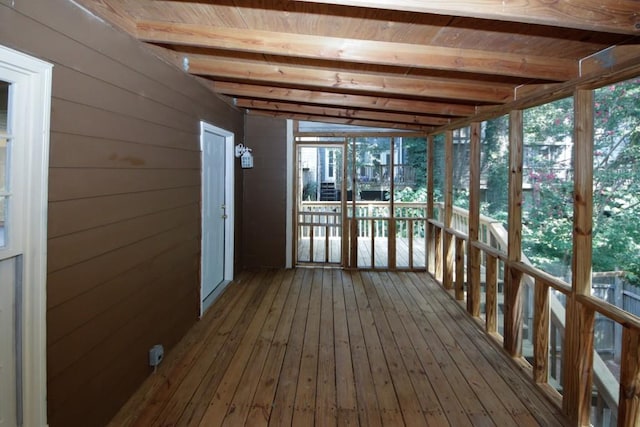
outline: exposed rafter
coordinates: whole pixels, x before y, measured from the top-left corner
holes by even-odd
[[[377,127],[391,129],[399,129],[412,130],[417,132],[426,133],[433,131],[434,127],[416,125],[398,124],[400,123],[379,121],[355,119],[333,117],[308,114],[271,111],[265,110],[248,110],[248,114],[260,115],[265,116],[303,121],[310,121],[358,126],[369,127]]]
[[[143,42],[156,54],[195,76],[225,101],[253,112],[277,117],[378,126],[424,131],[433,127],[446,129],[500,112],[505,106],[551,99],[582,82],[600,82],[602,77],[620,70],[632,74],[640,60],[640,11],[637,0],[529,0],[525,1],[481,0],[298,0],[271,2],[256,0],[215,1],[211,0],[74,0]]]
[[[434,46],[329,37],[234,28],[225,28],[202,25],[154,21],[142,21],[137,23],[137,37],[147,42],[193,46],[306,58],[421,68],[450,71],[478,73],[562,81],[574,78],[578,75],[578,63],[569,59],[470,49],[463,49]]]
[[[273,86],[266,86],[218,81],[214,82],[209,82],[215,92],[233,97],[240,97],[271,100],[285,100],[303,105],[308,104],[348,108],[359,108],[383,111],[387,111],[445,116],[455,116],[462,117],[471,115],[476,112],[476,108],[470,105],[423,101],[419,100],[357,95],[319,91],[285,88]]]
[[[260,100],[244,99],[236,99],[235,105],[243,108],[282,112],[309,114],[320,116],[380,121],[431,126],[438,126],[447,124],[451,121],[447,118],[382,112],[317,106],[301,105],[290,102],[277,102]]]
[[[637,0],[571,0],[555,1],[539,0],[517,1],[491,0],[470,0],[462,1],[440,0],[334,0],[295,0],[302,2],[331,4],[360,7],[468,17],[495,20],[547,25],[587,30],[636,35],[640,34],[640,10]]]
[[[221,78],[276,84],[288,86],[315,87],[328,89],[427,97],[477,101],[491,103],[502,103],[510,101],[513,96],[512,85],[439,78],[422,77],[418,78],[384,74],[362,73],[283,65],[275,65],[255,61],[235,60],[210,55],[192,54],[179,54],[178,62],[186,64],[186,70],[192,74],[210,76]]]

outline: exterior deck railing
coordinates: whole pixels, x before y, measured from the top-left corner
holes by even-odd
[[[469,243],[468,232],[468,214],[466,210],[454,207],[450,227],[446,227],[439,219],[444,208],[442,204],[435,204],[435,218],[429,220],[429,235],[428,250],[434,254],[427,269],[442,283],[444,288],[452,291],[457,299],[466,302],[467,309],[472,316],[481,319],[480,301],[485,300],[484,322],[486,331],[500,341],[508,338],[499,334],[498,315],[499,278],[509,274],[508,269],[515,271],[522,277],[522,282],[533,297],[533,310],[531,370],[533,380],[551,395],[559,399],[567,398],[558,394],[562,389],[562,371],[558,369],[559,358],[567,357],[563,353],[566,312],[560,297],[567,298],[571,292],[571,285],[533,266],[524,255],[516,262],[509,260],[506,251],[508,240],[507,232],[501,223],[481,215],[478,241]],[[639,425],[628,420],[637,412],[634,405],[638,405],[638,350],[640,342],[640,319],[633,315],[596,297],[588,295],[577,295],[577,303],[581,309],[600,315],[617,323],[622,329],[621,369],[619,381],[613,374],[598,353],[594,350],[591,365],[583,368],[592,370],[595,390],[592,400],[592,412],[597,420],[596,425]],[[484,291],[481,283],[475,283],[474,275],[466,274],[469,245],[480,252],[484,281]],[[524,316],[525,304],[518,303],[512,316]],[[521,340],[523,331],[512,331],[519,336],[508,337],[513,340]],[[501,330],[510,331],[506,323]]]
[[[384,239],[390,244],[387,248],[389,253],[394,252],[396,239],[405,239],[408,251],[406,268],[414,268],[414,253],[417,242],[420,238],[424,247],[426,224],[426,204],[415,202],[393,202],[393,217],[391,214],[391,204],[387,201],[356,201],[355,204],[351,201],[346,204],[346,215],[341,214],[342,204],[338,201],[324,202],[306,201],[299,204],[298,211],[298,238],[310,239],[310,250],[313,254],[313,242],[323,238],[325,248],[324,253],[328,253],[330,245],[330,239],[342,237],[344,232],[351,239],[356,239],[362,241],[368,241],[372,268],[376,266],[376,239]],[[358,251],[357,245],[344,245],[352,251]],[[391,255],[388,267],[394,267],[395,257]],[[345,259],[357,260],[357,253],[353,257],[349,256]],[[341,224],[346,220],[345,227]],[[427,263],[425,259],[422,268]],[[355,267],[353,261],[351,265]]]

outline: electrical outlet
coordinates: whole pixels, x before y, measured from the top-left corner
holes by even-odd
[[[158,344],[159,345],[154,345],[149,351],[149,365],[153,367],[155,367],[159,365],[163,359],[164,355],[164,349],[162,345]]]

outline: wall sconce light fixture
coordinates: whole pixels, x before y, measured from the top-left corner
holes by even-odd
[[[235,145],[235,156],[241,158],[241,167],[244,169],[253,168],[253,160],[252,149],[247,147],[242,144]]]

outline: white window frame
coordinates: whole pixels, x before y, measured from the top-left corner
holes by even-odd
[[[19,170],[13,165],[9,214],[12,222],[7,226],[6,247],[0,249],[0,259],[23,254],[22,301],[22,360],[22,424],[26,426],[47,426],[46,393],[46,274],[48,178],[52,65],[9,48],[0,45],[0,71],[3,77],[10,76],[7,80],[11,85],[11,110],[18,112],[10,117],[13,149],[12,154],[21,162]],[[17,208],[27,213],[18,217],[12,214],[12,210]],[[15,239],[16,235],[22,236],[20,240]]]

